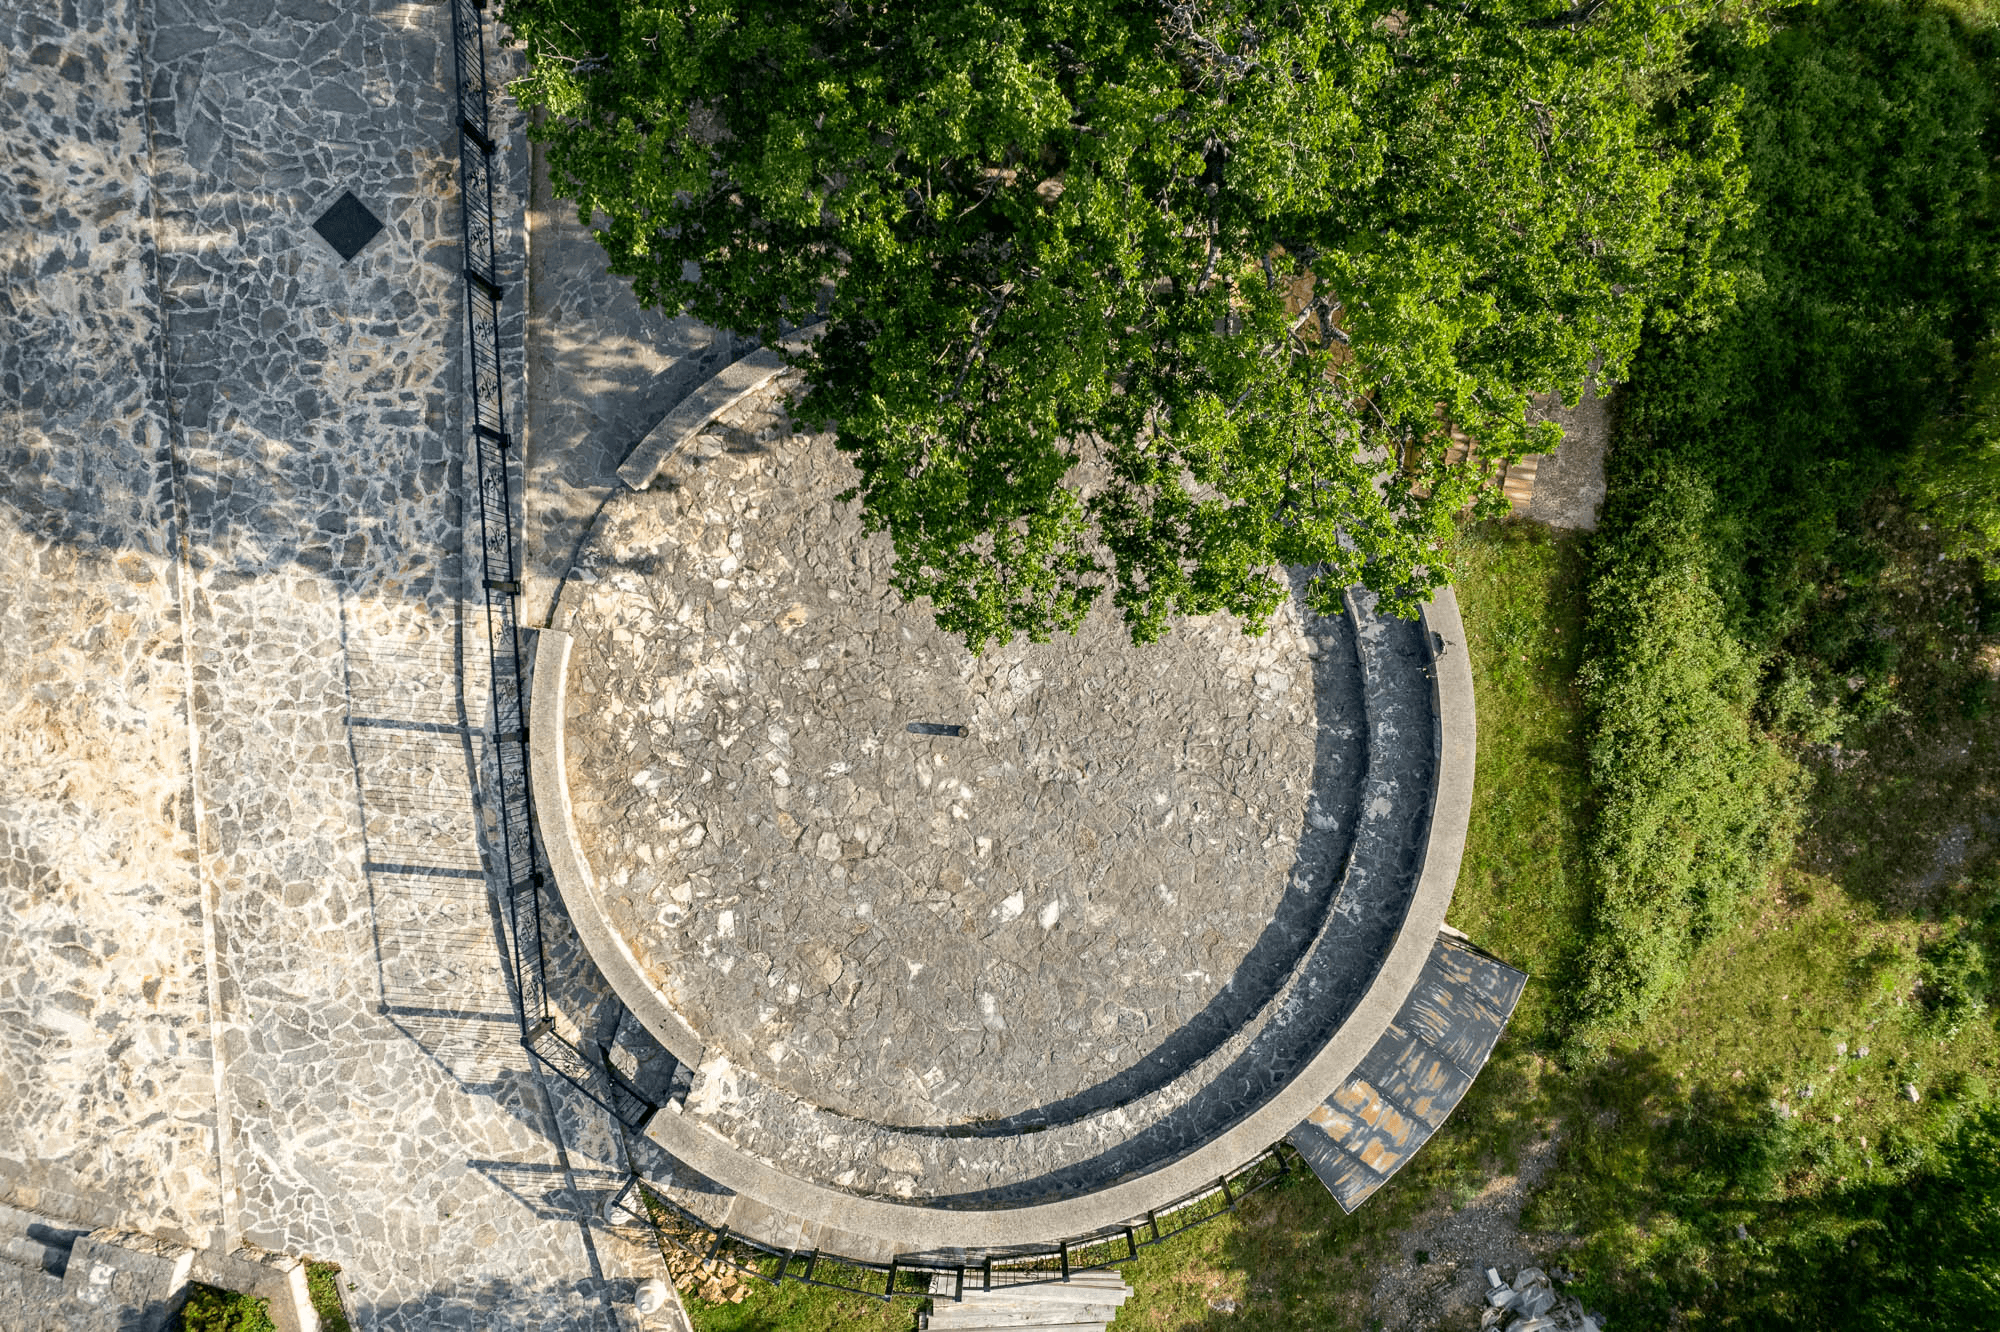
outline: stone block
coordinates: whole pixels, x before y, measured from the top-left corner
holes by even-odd
[[[126,1332],[163,1332],[183,1304],[195,1254],[191,1248],[131,1231],[103,1228],[75,1240],[64,1279],[65,1294],[89,1311],[116,1316],[116,1325]]]

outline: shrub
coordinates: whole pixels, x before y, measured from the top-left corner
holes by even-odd
[[[1713,27],[1694,64],[1741,89],[1744,156],[1755,213],[1725,244],[1738,303],[1708,324],[1649,330],[1621,399],[1607,503],[1593,561],[1583,683],[1590,715],[1589,765],[1600,809],[1592,835],[1594,915],[1572,999],[1571,1054],[1589,1054],[1677,987],[1691,953],[1789,851],[1801,792],[1797,769],[1779,742],[1820,743],[1895,714],[1906,639],[1884,632],[1883,550],[1862,518],[1872,497],[1896,492],[1945,520],[1968,551],[1989,550],[1995,532],[2000,355],[1989,340],[2000,319],[1992,144],[2000,134],[1992,74],[1999,41],[1926,4],[1841,0],[1784,14],[1776,37],[1761,46],[1727,22]]]
[[[338,1288],[339,1275],[342,1269],[337,1263],[308,1261],[306,1265],[310,1300],[321,1321],[322,1332],[351,1332],[352,1327]]]
[[[1955,932],[1920,951],[1921,984],[1920,995],[1927,1022],[1941,1038],[1955,1035],[1965,1023],[1985,1012],[1990,993],[1991,977],[1983,948],[1975,937]]]
[[[267,1300],[198,1283],[193,1283],[187,1300],[181,1312],[179,1326],[181,1332],[276,1332],[269,1315]]]
[[[1585,948],[1570,1037],[1573,1053],[1586,1054],[1647,1013],[1678,986],[1693,946],[1728,921],[1744,892],[1759,885],[1790,844],[1795,768],[1752,723],[1758,667],[1726,629],[1720,600],[1707,579],[1703,524],[1712,499],[1693,471],[1669,465],[1630,492],[1634,498],[1607,528],[1595,555],[1582,682],[1590,722],[1589,770],[1601,802],[1590,844],[1595,899],[1590,943]]]

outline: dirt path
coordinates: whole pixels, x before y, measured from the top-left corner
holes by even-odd
[[[1419,1215],[1395,1240],[1396,1256],[1374,1285],[1370,1309],[1383,1328],[1398,1332],[1432,1329],[1477,1329],[1486,1287],[1484,1269],[1495,1266],[1510,1274],[1524,1264],[1545,1265],[1562,1246],[1558,1238],[1523,1233],[1520,1222],[1523,1205],[1556,1158],[1562,1137],[1557,1133],[1524,1149],[1517,1172],[1492,1179],[1479,1194],[1457,1209],[1442,1200]]]

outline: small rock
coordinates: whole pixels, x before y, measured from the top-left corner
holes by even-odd
[[[1233,1298],[1224,1296],[1216,1296],[1210,1298],[1207,1302],[1209,1308],[1215,1312],[1225,1314],[1232,1314],[1239,1311],[1241,1306],[1238,1301]]]
[[[1913,1083],[1906,1083],[1903,1087],[1903,1093],[1907,1100],[1914,1104],[1920,1102],[1920,1093]]]
[[[1750,1237],[1747,1227],[1744,1223],[1738,1222],[1735,1228],[1736,1238],[1740,1241],[1747,1241]]]
[[[1835,1044],[1835,1052],[1837,1056],[1846,1056],[1848,1052],[1848,1047],[1845,1041],[1840,1041]]]
[[[649,1315],[659,1310],[667,1303],[668,1293],[665,1282],[658,1277],[648,1277],[638,1283],[634,1298],[635,1309],[642,1315]]]

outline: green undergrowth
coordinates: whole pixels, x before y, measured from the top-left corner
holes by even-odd
[[[178,1317],[177,1332],[275,1332],[275,1326],[269,1317],[267,1300],[262,1298],[225,1290],[201,1283],[190,1283],[188,1296]]]
[[[1891,1304],[1909,1292],[1894,1285],[1893,1269],[1914,1257],[1893,1235],[1970,1115],[1991,1102],[2000,1056],[1982,975],[1966,967],[1963,944],[1991,938],[1993,889],[1966,884],[1958,895],[1970,912],[1928,922],[1886,912],[1834,880],[1793,869],[1743,920],[1696,952],[1685,987],[1604,1062],[1578,1075],[1552,1079],[1550,1107],[1567,1135],[1557,1167],[1529,1208],[1528,1223],[1574,1245],[1565,1261],[1583,1273],[1582,1294],[1629,1325],[1733,1328],[1931,1326],[1938,1322],[1881,1320],[1857,1310],[1881,1283]]]
[[[683,1292],[683,1303],[697,1332],[833,1332],[869,1332],[909,1332],[915,1325],[919,1301],[903,1298],[887,1301],[860,1294],[788,1281],[778,1287],[754,1281],[742,1303],[713,1303]],[[822,1262],[819,1266],[822,1276],[857,1286],[880,1281],[879,1276]]]
[[[339,1264],[309,1260],[306,1264],[309,1299],[320,1320],[321,1332],[353,1332],[339,1289],[339,1275],[342,1270]]]
[[[1649,334],[1619,401],[1602,527],[1593,549],[1583,679],[1591,725],[1593,926],[1566,1020],[1566,1058],[1585,1063],[1632,1034],[1685,985],[1695,952],[1724,932],[1787,857],[1832,745],[1848,750],[1877,725],[1920,712],[1947,729],[1991,706],[1990,685],[1950,652],[1992,607],[1976,565],[2000,522],[2000,381],[1994,350],[2000,331],[2000,176],[1993,163],[2000,132],[2000,41],[1978,5],[1946,8],[1901,0],[1834,0],[1783,12],[1767,44],[1718,27],[1695,63],[1742,90],[1744,158],[1753,210],[1726,248],[1737,300],[1712,322]],[[1951,524],[1953,540],[1932,543],[1937,572],[1910,567],[1906,553],[1931,522]],[[1910,583],[1960,588],[1923,614],[1910,604]],[[1878,855],[1908,837],[1876,841]]]

